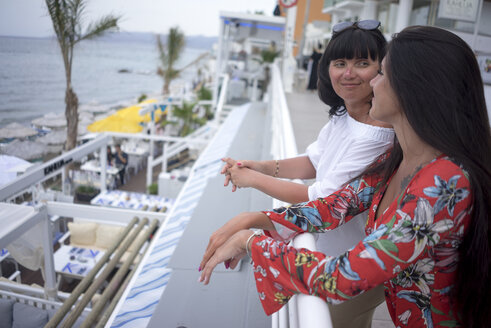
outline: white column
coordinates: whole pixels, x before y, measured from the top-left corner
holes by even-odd
[[[154,140],[153,137],[150,141],[149,155],[147,163],[147,167],[146,188],[148,194],[148,188],[152,182],[153,175],[154,157]],[[149,122],[150,131],[150,135],[154,136],[155,132],[155,126],[153,122]]]
[[[43,241],[44,261],[45,281],[45,292],[50,300],[53,300],[57,298],[56,277],[54,265],[53,251],[52,236],[52,232],[49,218],[47,212],[46,208],[44,205],[40,210],[38,215],[42,215],[43,232],[44,236]]]
[[[395,30],[396,33],[399,32],[409,25],[411,11],[412,11],[413,4],[413,0],[400,0],[397,12],[397,16]]]
[[[221,17],[220,19],[219,36],[217,54],[217,59],[215,63],[215,78],[213,92],[213,106],[215,109],[217,104],[218,98],[219,78],[221,73],[221,69],[223,58],[223,49],[222,49],[224,42],[223,42],[225,30],[224,18]],[[170,108],[169,111],[170,113]]]
[[[297,6],[294,6],[287,9],[286,17],[285,32],[283,51],[282,75],[284,88],[284,92],[291,92],[293,84],[293,75],[294,77],[296,63],[293,57],[293,46],[295,26],[296,20]]]
[[[99,155],[101,168],[100,183],[100,191],[101,193],[106,191],[107,190],[106,183],[106,179],[107,173],[106,175],[107,165],[107,143],[106,143],[102,146],[101,146]]]
[[[371,19],[376,20],[378,15],[377,8],[378,10],[378,1],[376,0],[365,0],[363,10],[361,14],[360,20],[364,20]]]

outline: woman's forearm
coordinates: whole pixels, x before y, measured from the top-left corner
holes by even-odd
[[[312,179],[316,177],[316,171],[310,160],[307,156],[302,156],[281,160],[278,161],[278,177],[282,178],[293,179]],[[274,161],[275,170],[276,172],[276,162]]]
[[[286,181],[269,176],[257,174],[254,178],[252,187],[261,191],[279,200],[293,204],[304,202],[309,200],[308,193],[308,187],[304,185],[297,183]]]

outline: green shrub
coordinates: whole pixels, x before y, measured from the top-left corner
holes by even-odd
[[[137,102],[138,103],[139,103],[147,99],[147,95],[145,94],[141,94],[138,99]]]
[[[97,193],[98,191],[95,187],[88,185],[79,185],[76,190],[76,192],[80,194],[84,194],[91,195]]]
[[[204,86],[203,84],[199,90],[198,90],[197,94],[198,100],[211,100],[212,98],[212,91]]]
[[[157,195],[158,193],[158,184],[156,183],[152,183],[152,184],[148,186],[148,190],[149,194],[153,195]]]

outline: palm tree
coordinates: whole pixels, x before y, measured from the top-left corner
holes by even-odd
[[[199,109],[196,103],[192,103],[184,101],[183,102],[182,106],[174,106],[172,112],[173,120],[163,119],[160,124],[164,128],[169,125],[177,126],[178,130],[177,135],[181,137],[185,137],[194,131],[198,127],[204,125],[207,121],[206,112],[204,117],[199,117],[198,113]]]
[[[162,43],[160,35],[157,35],[157,46],[159,53],[159,57],[161,64],[157,69],[157,73],[164,81],[163,94],[169,94],[169,87],[172,81],[179,76],[181,72],[200,61],[202,59],[210,54],[207,52],[203,53],[190,63],[180,69],[176,69],[175,66],[181,55],[185,45],[185,36],[179,29],[179,27],[170,28],[167,38],[167,42],[165,46]]]
[[[66,81],[65,102],[66,106],[65,110],[65,114],[67,121],[67,139],[65,145],[65,150],[71,150],[76,146],[77,136],[78,114],[78,99],[76,94],[73,90],[71,80],[72,74],[73,54],[75,45],[81,41],[94,38],[100,36],[108,31],[118,29],[117,23],[121,17],[109,15],[103,17],[94,23],[90,23],[83,32],[82,21],[84,16],[86,4],[84,0],[45,0],[46,4],[60,48],[64,64]]]
[[[161,40],[160,35],[157,35],[157,45],[159,52],[159,58],[161,62],[161,66],[158,67],[157,74],[163,78],[164,82],[163,90],[163,94],[168,94],[171,81],[179,76],[180,72],[179,70],[175,69],[175,65],[182,53],[182,51],[185,45],[185,38],[183,33],[179,29],[179,27],[170,28],[169,33],[167,37],[167,42],[166,46],[163,45]]]

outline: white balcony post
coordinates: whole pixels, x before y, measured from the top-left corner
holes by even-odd
[[[377,19],[377,13],[378,1],[376,0],[365,0],[363,9],[360,20],[373,19]]]
[[[296,21],[297,9],[296,5],[287,9],[286,10],[286,15],[285,34],[283,50],[282,67],[282,72],[284,91],[287,92],[292,92],[293,78],[296,63],[293,57],[293,48],[295,25]]]
[[[52,235],[51,225],[50,221],[48,217],[47,211],[44,205],[40,210],[38,215],[42,216],[43,233],[44,233],[43,243],[44,257],[45,287],[45,291],[48,297],[48,299],[53,300],[57,298],[56,278],[54,266]]]
[[[106,175],[107,165],[107,152],[106,147],[107,149],[107,144],[106,144],[102,146],[101,145],[99,155],[101,168],[100,183],[100,189],[101,193],[107,190],[106,185],[106,179],[107,173]]]
[[[162,148],[162,159],[163,159],[162,163],[162,167],[161,171],[165,173],[166,171],[167,173],[167,156],[166,152],[167,146],[167,142],[164,142]]]
[[[399,3],[397,11],[397,16],[395,30],[394,32],[398,33],[399,32],[409,25],[410,18],[411,12],[413,5],[413,0],[400,0]]]

